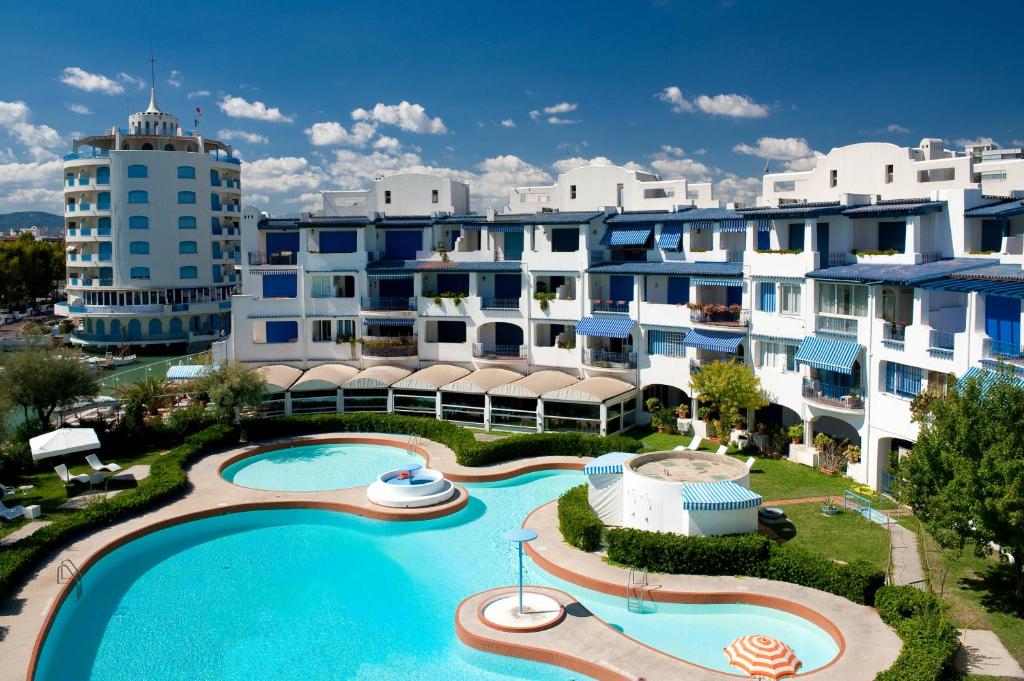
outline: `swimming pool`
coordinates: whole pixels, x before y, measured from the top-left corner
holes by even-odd
[[[36,681],[56,681],[71,678],[104,681],[236,679],[408,679],[573,679],[581,675],[555,667],[473,651],[456,640],[453,613],[465,596],[517,580],[516,552],[501,536],[504,530],[518,526],[530,511],[585,479],[576,472],[532,473],[506,482],[467,485],[473,495],[466,509],[446,518],[419,522],[382,522],[321,510],[251,511],[205,519],[161,530],[111,552],[84,574],[82,599],[69,598],[60,610],[41,652]],[[622,628],[626,634],[696,663],[728,671],[721,649],[739,634],[772,634],[792,645],[808,671],[829,662],[838,651],[832,638],[809,622],[783,612],[746,605],[715,606],[659,604],[657,615],[627,613],[624,600],[563,583],[528,563],[527,581],[565,589],[605,620]]]
[[[281,491],[315,491],[348,488],[369,485],[383,472],[411,463],[424,463],[423,458],[408,450],[398,447],[375,444],[351,443],[324,443],[281,448],[244,458],[226,467],[222,472],[223,477],[234,484],[257,489]]]

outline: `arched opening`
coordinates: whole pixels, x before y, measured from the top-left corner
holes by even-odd
[[[144,150],[153,150],[153,145],[147,142],[142,145],[141,149]]]
[[[137,341],[141,339],[142,329],[140,320],[136,319],[129,320],[127,327],[127,339],[133,341]]]
[[[755,411],[755,424],[763,424],[769,428],[777,425],[783,428],[802,423],[802,419],[799,413],[790,408],[780,404],[774,403],[769,403],[768,405]]]
[[[164,149],[164,151],[175,151],[175,147],[171,144],[165,144]]]
[[[691,398],[688,392],[674,386],[663,384],[649,384],[643,388],[643,403],[645,404],[650,398],[657,398],[665,407],[674,408],[684,403],[687,407],[691,406]]]
[[[843,420],[829,416],[819,416],[813,420],[813,430],[814,434],[823,433],[835,438],[848,440],[850,444],[860,446],[861,440],[859,433],[851,424]]]
[[[121,325],[120,320],[116,319],[112,319],[110,323],[110,337],[115,340],[120,340],[121,336]]]
[[[161,335],[163,330],[162,325],[162,321],[159,319],[151,319],[148,324],[148,335],[151,337],[157,337]]]
[[[520,357],[520,348],[523,344],[524,334],[522,327],[506,322],[493,322],[479,326],[477,334],[477,341],[482,347],[484,353],[502,356]]]
[[[170,320],[169,327],[169,332],[174,335],[181,335],[183,332],[183,324],[180,318],[175,317]]]

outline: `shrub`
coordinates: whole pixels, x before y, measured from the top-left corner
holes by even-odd
[[[769,560],[760,566],[753,576],[798,584],[838,595],[856,603],[870,605],[874,602],[874,594],[885,582],[885,573],[866,561],[859,560],[846,564],[838,563],[823,555],[794,546],[773,543],[770,548]]]
[[[881,618],[894,629],[904,642],[900,655],[891,667],[876,676],[876,681],[939,681],[953,677],[953,664],[959,644],[956,630],[947,617],[945,605],[933,594],[908,586],[894,586],[879,588],[876,598],[876,607]]]
[[[571,457],[596,456],[615,451],[636,452],[643,446],[641,442],[628,437],[616,435],[604,437],[574,433],[517,434],[493,442],[475,443],[474,447],[464,450],[455,449],[458,463],[467,466],[482,466],[520,458],[544,456],[566,456]]]
[[[595,551],[600,547],[602,530],[604,526],[588,503],[588,485],[584,484],[567,490],[558,500],[558,508],[559,528],[565,541],[572,546],[588,552]]]

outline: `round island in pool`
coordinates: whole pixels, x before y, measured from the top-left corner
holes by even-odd
[[[446,480],[440,471],[423,468],[417,464],[410,464],[380,475],[377,480],[370,484],[367,489],[367,495],[370,501],[379,505],[390,507],[418,508],[445,502],[454,495],[456,488],[450,481]]]

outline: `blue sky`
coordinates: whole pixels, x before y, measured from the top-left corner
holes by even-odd
[[[990,137],[1003,146],[1024,144],[1024,89],[1019,84],[1024,58],[1001,29],[1021,22],[1024,6],[1020,0],[974,3],[968,16],[961,2],[772,3],[759,0],[499,3],[439,2],[315,3],[311,2],[109,3],[5,3],[0,11],[0,55],[6,66],[0,85],[0,210],[60,210],[60,158],[76,134],[93,134],[110,127],[148,104],[149,50],[155,52],[160,106],[190,126],[195,105],[203,109],[202,132],[229,140],[245,160],[246,199],[282,215],[313,205],[318,189],[363,187],[375,174],[427,167],[470,182],[478,207],[500,206],[510,185],[550,183],[559,171],[594,158],[645,168],[665,176],[715,181],[723,198],[751,201],[767,155],[773,169],[805,167],[815,153],[865,139],[915,145],[924,136],[945,138],[950,144]]]

